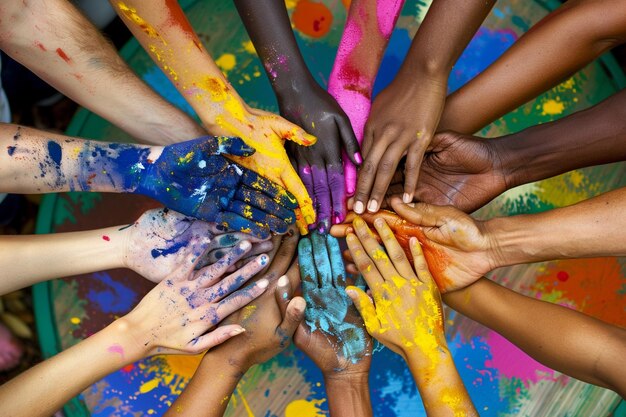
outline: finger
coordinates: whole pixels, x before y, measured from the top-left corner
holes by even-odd
[[[328,165],[326,168],[326,174],[328,181],[328,187],[330,191],[330,196],[332,199],[332,224],[339,224],[344,220],[346,213],[346,199],[344,183],[345,184],[342,167],[339,163],[339,165]]]
[[[291,300],[293,291],[292,290],[289,279],[285,274],[278,279],[276,287],[274,293],[276,302],[279,308],[281,313],[281,317],[285,318],[286,314],[287,306]]]
[[[398,215],[399,215],[411,223],[422,226],[431,227],[439,226],[442,218],[446,211],[444,207],[436,206],[424,203],[414,203],[406,204],[402,202],[402,200],[396,197],[391,199],[391,205]]]
[[[288,225],[285,221],[249,205],[238,200],[234,200],[229,203],[227,209],[228,211],[239,215],[257,224],[265,225],[267,227],[272,231],[279,234],[285,233],[287,231]]]
[[[374,130],[368,121],[365,125],[363,133],[363,139],[361,145],[361,152],[363,159],[367,159],[373,147],[374,143]]]
[[[195,281],[196,286],[195,288],[212,286],[211,285],[218,281],[231,265],[233,265],[247,253],[251,250],[251,244],[247,241],[243,241],[239,243],[232,249],[227,252],[225,256],[215,263],[207,267],[201,269],[194,274],[193,280]]]
[[[378,242],[375,236],[363,219],[357,217],[353,222],[356,234],[367,253],[384,279],[396,279],[399,275],[382,246]],[[357,261],[357,266],[359,265]]]
[[[288,270],[286,274],[289,280],[291,288],[293,292],[293,295],[302,295],[302,284],[299,265],[298,258],[295,258]]]
[[[362,317],[366,327],[366,329],[370,335],[374,336],[380,331],[380,323],[376,315],[376,310],[372,299],[362,290],[353,286],[346,287],[346,292],[353,302],[356,308]]]
[[[300,210],[301,210],[303,219],[307,225],[315,223],[316,215],[312,204],[312,200],[302,182],[292,167],[287,166],[281,177],[286,188],[296,197]]]
[[[225,227],[229,229],[251,234],[256,237],[263,239],[270,237],[270,231],[268,227],[261,223],[255,222],[235,213],[229,212],[222,212],[217,215],[216,221]]]
[[[336,224],[338,225],[333,225],[330,230],[330,235],[337,238],[344,237],[351,231],[353,231],[353,228],[351,224]]]
[[[332,204],[331,193],[329,187],[329,180],[327,176],[326,168],[322,167],[312,166],[312,174],[314,189],[315,207],[317,215],[317,230],[321,233],[325,233],[329,230],[331,222],[331,216]]]
[[[350,196],[354,195],[356,189],[357,177],[357,169],[355,165],[347,159],[343,159],[344,163],[344,176],[346,196]]]
[[[374,288],[383,283],[383,279],[372,260],[368,256],[356,235],[352,234],[348,234],[346,240],[353,259],[359,271],[367,283],[368,287]]]
[[[409,245],[418,279],[422,282],[428,284],[435,284],[431,274],[427,263],[423,253],[421,245],[416,237],[412,237],[409,241]]]
[[[346,263],[354,263],[352,256],[352,255],[349,249],[343,251],[343,258]],[[351,232],[349,233],[353,233],[355,232]]]
[[[255,149],[245,143],[242,139],[238,137],[224,136],[217,136],[212,138],[217,142],[217,148],[215,152],[216,155],[226,154],[245,157],[253,155],[255,153]]]
[[[297,249],[299,235],[296,230],[292,228],[289,233],[283,236],[282,239],[278,245],[278,250],[271,257],[271,264],[267,272],[263,277],[267,279],[272,283],[273,282],[285,273],[291,264]]]
[[[333,285],[333,278],[328,249],[327,250],[325,236],[315,232],[311,234],[311,241],[313,249],[313,262],[317,270],[318,282],[319,287],[323,288],[327,288]],[[304,262],[304,260],[300,258],[300,262]]]
[[[360,149],[359,144],[348,118],[346,116],[344,117],[335,119],[336,124],[340,134],[343,145],[343,148],[347,156],[352,163],[359,166],[362,162],[362,157],[360,153]]]
[[[200,353],[223,343],[229,339],[242,333],[246,330],[239,325],[225,325],[219,327],[214,330],[199,337],[192,339],[187,346],[187,351],[190,353]]]
[[[304,185],[308,192],[310,196],[315,196],[315,190],[313,180],[312,169],[308,162],[303,165],[299,165],[298,171],[301,179]]]
[[[234,198],[234,200],[242,201],[252,206],[257,208],[266,213],[269,213],[289,224],[295,223],[295,215],[294,211],[281,205],[268,196],[258,191],[252,190],[246,186],[242,186],[237,189]]]
[[[279,185],[238,164],[233,164],[243,173],[241,177],[241,182],[252,189],[260,191],[269,196],[276,202],[288,209],[295,209],[299,205],[294,195]]]
[[[214,310],[208,310],[206,315],[208,319],[211,315],[212,316],[219,321],[248,304],[253,300],[259,297],[267,289],[269,282],[265,279],[261,279],[242,289],[230,295],[226,298],[220,301]]]
[[[329,256],[331,268],[331,273],[333,284],[337,288],[345,286],[346,273],[345,268],[342,257],[341,249],[338,240],[330,235],[326,235],[326,244]]]
[[[283,319],[277,330],[277,334],[282,337],[280,344],[280,348],[285,348],[290,341],[298,327],[304,318],[306,306],[306,301],[301,297],[295,297],[289,302],[283,315]]]
[[[275,127],[278,127],[279,131],[279,136],[282,138],[303,146],[309,146],[315,144],[317,139],[314,135],[309,134],[303,129],[296,125],[289,122],[284,119],[280,118],[280,119]]]
[[[269,259],[266,253],[258,256],[252,261],[246,264],[238,270],[224,278],[213,286],[207,289],[206,294],[206,300],[210,302],[215,302],[220,300],[242,287],[244,284],[259,272],[269,263]]]
[[[313,249],[311,239],[309,237],[301,239],[298,245],[298,251],[299,267],[302,283],[303,292],[306,293],[319,287],[317,273],[313,253]]]
[[[392,231],[387,224],[382,218],[378,218],[374,221],[374,225],[385,247],[388,256],[398,273],[403,277],[407,279],[417,278],[403,249],[396,239]]]
[[[403,150],[399,143],[397,146],[391,145],[385,152],[378,164],[376,175],[372,188],[367,207],[368,212],[377,212],[384,198],[392,178],[396,170],[399,161],[402,156]]]
[[[421,165],[424,157],[425,147],[430,142],[430,138],[423,138],[429,140],[419,140],[408,149],[404,172],[405,172],[404,190],[403,197],[403,202],[408,204],[412,202],[417,184]]]
[[[355,196],[354,211],[358,214],[362,214],[365,210],[370,198],[370,192],[376,178],[378,166],[378,163],[384,154],[385,148],[376,144],[365,159],[364,162],[359,171]]]

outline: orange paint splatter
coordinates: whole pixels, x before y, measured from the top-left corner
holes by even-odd
[[[57,48],[56,51],[57,55],[61,58],[67,63],[70,63],[71,60],[61,48]]]
[[[300,0],[296,6],[292,15],[292,21],[296,29],[304,34],[316,38],[324,37],[328,32],[331,26],[333,19],[332,14],[328,7],[321,3],[314,2],[307,0]]]
[[[556,261],[548,263],[544,273],[537,276],[535,284],[530,288],[536,292],[536,296],[543,300],[569,305],[584,313],[615,325],[626,326],[626,315],[623,308],[626,304],[626,294],[621,290],[626,283],[626,279],[617,258],[608,258],[599,258],[564,260]]]

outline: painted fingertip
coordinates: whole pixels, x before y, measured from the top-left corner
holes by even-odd
[[[345,217],[346,216],[340,215],[335,215],[333,219],[333,224],[341,224],[343,221]]]
[[[354,205],[354,211],[358,214],[362,214],[364,211],[364,204],[360,201],[356,201],[356,202]]]
[[[412,203],[413,198],[412,194],[406,193],[404,193],[403,196],[403,202],[406,204]]]
[[[312,216],[308,215],[306,215],[305,218],[306,223],[309,225],[314,223],[315,221],[315,220]]]
[[[284,275],[280,277],[277,283],[278,286],[283,287],[288,285],[289,281],[287,276],[285,275]]]
[[[263,254],[258,257],[258,263],[262,266],[263,266],[267,265],[269,261],[269,257],[265,254]]]
[[[270,282],[266,279],[261,279],[263,280],[258,281],[257,286],[262,289],[264,289],[268,287],[269,283]]]
[[[377,200],[373,199],[371,199],[368,204],[368,211],[372,212],[376,212],[378,209],[379,204],[378,204]]]
[[[357,164],[361,165],[363,161],[362,157],[359,151],[354,154],[354,159],[357,163]]]

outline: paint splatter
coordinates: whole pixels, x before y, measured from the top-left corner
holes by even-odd
[[[94,273],[94,281],[92,287],[86,295],[88,300],[96,305],[99,310],[105,313],[125,313],[129,311],[136,301],[137,294],[119,282],[112,279],[108,273],[104,272]]]
[[[71,61],[71,60],[61,48],[57,48],[56,51],[57,55],[61,58],[67,63],[69,64]]]
[[[287,407],[285,413],[285,417],[324,417],[327,415],[320,410],[319,405],[325,400],[295,400],[290,403]]]
[[[333,15],[326,5],[308,0],[300,0],[296,6],[291,17],[294,27],[302,33],[313,38],[320,38],[326,35],[329,31],[333,21]]]

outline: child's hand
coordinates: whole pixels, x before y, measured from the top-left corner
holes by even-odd
[[[268,255],[261,255],[254,261],[222,279],[225,272],[250,250],[251,244],[245,240],[239,244],[217,263],[194,272],[170,276],[153,288],[129,314],[122,318],[136,343],[147,355],[167,353],[186,353],[195,354],[206,350],[244,331],[240,325],[229,325],[216,327],[223,319],[244,306],[264,292],[269,282],[263,279],[240,291],[236,291],[268,263]]]
[[[148,161],[135,167],[139,176],[139,184],[134,192],[146,195],[156,199],[168,207],[190,216],[217,223],[234,230],[251,233],[258,237],[267,237],[270,231],[283,234],[295,219],[293,209],[297,208],[294,200],[284,189],[253,172],[226,159],[225,154],[240,156],[239,160],[244,161],[256,152],[239,138],[227,137],[206,137],[166,146],[154,162]]]
[[[344,181],[344,169],[342,159],[342,150],[346,150],[343,157],[358,165],[362,162],[357,141],[348,118],[336,101],[313,80],[311,85],[306,84],[294,94],[288,94],[286,98],[279,100],[279,106],[284,117],[302,127],[319,138],[318,142],[309,147],[286,144],[290,154],[295,160],[295,166],[305,186],[312,197],[317,216],[317,223],[308,227],[316,229],[321,233],[327,233],[331,225],[343,222],[346,214],[346,201]]]
[[[345,292],[346,284],[346,274],[338,241],[330,235],[323,236],[317,233],[312,233],[311,237],[301,239],[299,246],[299,261],[303,295],[308,304],[305,314],[305,322],[300,327],[295,336],[295,344],[311,358],[326,376],[360,373],[367,373],[370,367],[372,347],[371,339],[365,331],[363,322]]]
[[[390,183],[401,158],[406,155],[405,177],[403,198],[407,203],[412,201],[416,186],[422,160],[436,130],[445,101],[447,84],[447,75],[440,78],[426,78],[416,84],[414,73],[409,79],[398,76],[388,87],[379,94],[373,102],[370,116],[367,122],[362,147],[364,162],[360,171],[355,196],[354,211],[358,214],[364,213],[366,208],[369,212],[377,212],[381,206]]]
[[[409,356],[416,355],[424,360],[428,359],[431,352],[446,346],[440,295],[426,263],[418,240],[412,236],[409,245],[414,258],[415,272],[395,238],[392,231],[383,219],[376,219],[374,223],[377,231],[383,242],[385,248],[381,247],[368,226],[361,218],[357,217],[353,223],[356,234],[348,233],[347,240],[350,252],[358,268],[361,272],[372,294],[371,298],[362,290],[352,286],[347,289],[347,293],[354,302],[364,321],[368,332],[380,342],[407,360]]]
[[[269,250],[268,243],[249,235],[238,232],[228,232],[220,231],[214,223],[209,223],[188,217],[169,209],[155,209],[147,211],[134,223],[125,229],[127,236],[123,247],[122,258],[124,265],[150,280],[157,283],[170,276],[184,276],[195,270],[216,262],[232,247],[242,241],[247,240],[253,244],[253,249],[247,253],[246,257],[259,254]]]

